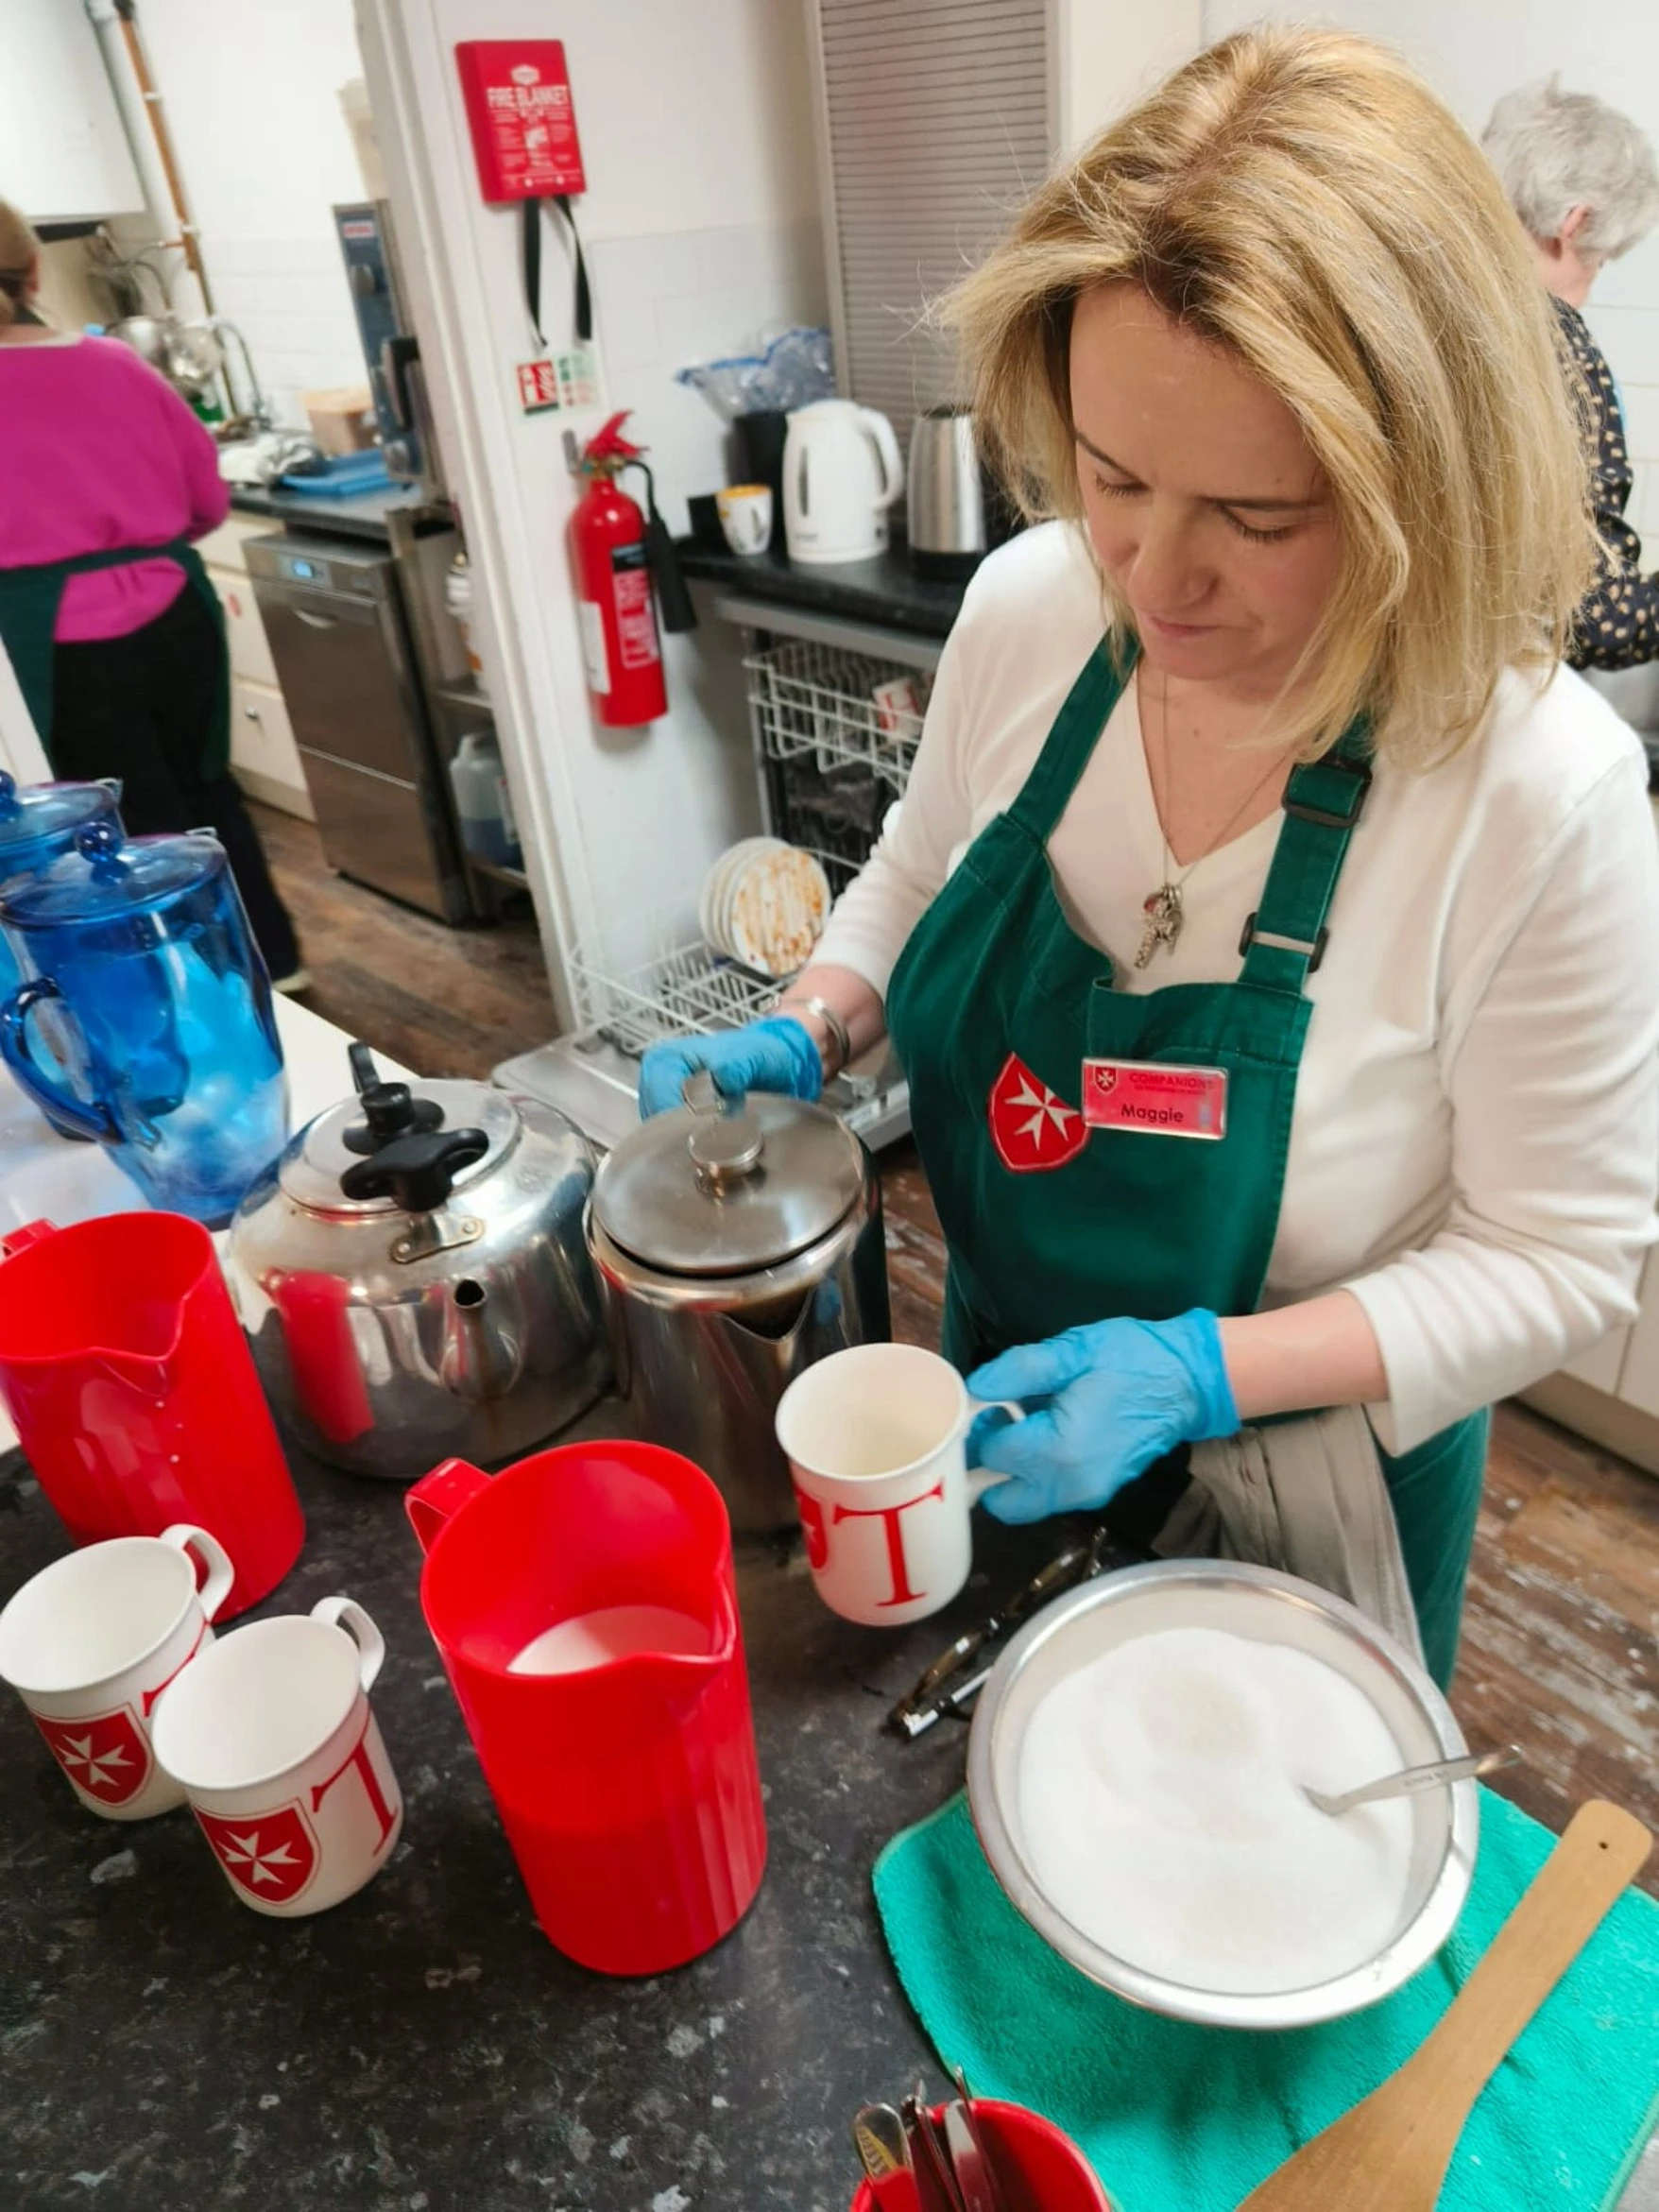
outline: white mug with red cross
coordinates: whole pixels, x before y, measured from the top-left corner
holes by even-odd
[[[163,1690],[213,1638],[210,1622],[228,1598],[234,1577],[233,1565],[214,1535],[193,1524],[177,1523],[158,1536],[124,1536],[86,1546],[51,1564],[24,1586],[0,1613],[0,1676],[16,1689],[45,1742],[86,1808],[109,1819],[128,1821],[148,1818],[183,1803],[184,1792],[157,1763],[151,1745],[152,1713]]]
[[[197,1820],[234,1892],[254,1909],[275,1916],[301,1916],[326,1910],[363,1887],[387,1860],[401,1832],[402,1802],[368,1696],[385,1660],[385,1640],[364,1609],[347,1597],[321,1600],[307,1616],[286,1616],[244,1626],[224,1638],[160,1700],[153,1725],[157,1758],[184,1787]]]
[[[811,1568],[818,1593],[831,1609],[856,1623],[898,1626],[941,1610],[963,1588],[971,1569],[971,1505],[1000,1477],[966,1467],[965,1438],[981,1407],[949,1363],[922,1347],[876,1342],[841,1350],[806,1370],[792,1382],[778,1403],[775,1430],[790,1466]],[[1013,1418],[1023,1417],[1020,1406],[996,1401]]]

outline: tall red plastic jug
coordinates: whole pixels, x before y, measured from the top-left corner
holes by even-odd
[[[0,1390],[31,1466],[76,1544],[131,1535],[155,1535],[179,1520],[203,1526],[224,1545],[236,1572],[221,1619],[242,1611],[273,1589],[297,1560],[305,1535],[302,1515],[265,1397],[206,1228],[185,1217],[162,1211],[112,1215],[63,1229],[37,1221],[0,1241]]]
[[[420,1599],[542,1929],[558,1948],[588,1968],[621,1975],[660,1972],[701,1955],[734,1927],[757,1893],[765,1861],[764,1826],[727,1511],[714,1483],[690,1461],[659,1447],[598,1441],[546,1449],[489,1477],[463,1461],[446,1461],[407,1494],[406,1509],[426,1553]]]

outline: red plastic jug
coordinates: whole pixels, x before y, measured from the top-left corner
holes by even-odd
[[[427,1555],[420,1600],[543,1932],[581,1965],[615,1975],[653,1974],[691,1961],[727,1935],[755,1896],[764,1866],[764,1825],[726,1507],[713,1482],[687,1458],[649,1444],[600,1441],[545,1449],[490,1477],[464,1461],[445,1461],[407,1494],[406,1511]],[[514,1672],[547,1662],[558,1671]]]
[[[62,1229],[41,1220],[0,1240],[0,1390],[32,1468],[77,1545],[129,1535],[154,1535],[180,1520],[206,1528],[229,1552],[236,1576],[220,1619],[246,1609],[275,1587],[299,1557],[305,1527],[287,1466],[207,1229],[185,1217],[162,1211],[111,1215]]]

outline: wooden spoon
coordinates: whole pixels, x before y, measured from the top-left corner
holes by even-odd
[[[1241,2212],[1431,2212],[1461,2134],[1479,2096],[1501,2062],[1649,1855],[1653,1838],[1636,1818],[1606,1801],[1590,1801],[1579,1810],[1454,2001],[1415,2053],[1368,2097],[1304,2146],[1242,2202]]]

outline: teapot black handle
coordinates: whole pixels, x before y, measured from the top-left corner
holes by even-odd
[[[414,1213],[430,1212],[449,1200],[455,1175],[483,1157],[488,1149],[488,1138],[481,1128],[468,1127],[453,1130],[412,1131],[382,1145],[375,1153],[347,1169],[339,1178],[342,1194],[357,1201],[390,1196],[405,1210]]]

